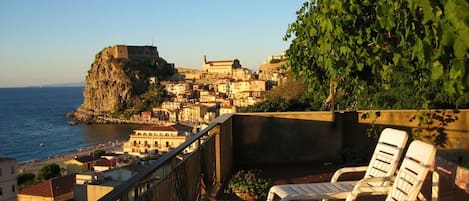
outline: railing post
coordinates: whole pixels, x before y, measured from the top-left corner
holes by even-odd
[[[218,125],[218,126],[212,129],[209,133],[209,135],[214,136],[215,140],[215,181],[216,183],[220,183],[222,182],[221,161],[221,142],[220,129],[220,125]]]
[[[219,117],[219,121],[217,126],[213,129],[216,133],[215,137],[216,169],[216,182],[220,184],[224,182],[231,176],[233,156],[232,157],[233,152],[232,137],[233,133],[232,132],[232,128],[233,114],[226,114]]]

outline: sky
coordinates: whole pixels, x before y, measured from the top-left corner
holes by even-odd
[[[131,45],[155,45],[161,57],[179,67],[201,69],[204,54],[208,60],[239,59],[242,66],[256,71],[261,63],[272,55],[279,55],[288,48],[290,42],[281,40],[290,24],[296,20],[296,12],[305,0],[194,0],[190,1],[162,0],[79,0],[0,0],[0,87],[17,87],[64,83],[83,82],[96,54],[106,47],[118,44]]]

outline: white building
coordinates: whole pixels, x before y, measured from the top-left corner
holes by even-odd
[[[17,164],[16,160],[11,158],[1,158],[0,156],[0,201],[16,201],[17,199],[17,178],[16,180],[17,173],[16,175]]]
[[[251,91],[258,92],[262,92],[266,90],[266,85],[264,80],[252,80],[248,81],[234,81],[232,82],[228,81],[224,83],[221,83],[217,85],[218,92],[222,93],[233,94],[244,92],[253,92]]]
[[[203,67],[202,65],[202,70],[209,73],[215,73],[219,74],[232,75],[233,73],[233,69],[240,68],[241,68],[241,65],[238,59],[230,60],[207,61],[206,55],[205,57],[204,55]]]
[[[179,113],[179,120],[182,122],[203,122],[204,115],[208,112],[208,107],[205,105],[200,104],[198,105],[189,105],[183,108]]]
[[[189,83],[183,82],[179,82],[181,83],[169,83],[165,85],[166,89],[169,93],[175,94],[177,96],[183,95],[187,94],[191,92],[191,87]]]
[[[129,154],[138,156],[143,157],[157,154],[160,152],[166,152],[178,146],[186,141],[192,134],[192,127],[187,125],[179,124],[167,126],[152,126],[144,128],[134,130],[134,133],[130,135],[130,139],[124,143],[123,150]],[[191,149],[192,147],[188,148]]]

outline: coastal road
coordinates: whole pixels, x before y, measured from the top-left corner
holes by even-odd
[[[96,150],[104,150],[108,153],[113,152],[122,152],[122,142],[111,142],[104,144],[100,144],[95,146],[84,148],[74,151],[65,153],[51,157],[45,158],[43,159],[30,161],[18,164],[17,173],[32,173],[36,175],[43,166],[50,164],[56,163],[62,168],[66,169],[64,162],[73,158],[78,155],[79,156],[87,155],[91,154]]]

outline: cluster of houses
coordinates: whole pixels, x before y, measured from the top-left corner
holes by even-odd
[[[137,174],[153,161],[150,160],[146,161],[139,160],[126,154],[118,153],[107,153],[99,157],[94,157],[90,155],[76,156],[75,158],[65,161],[65,175],[46,180],[39,183],[18,191],[16,173],[16,159],[0,158],[0,169],[2,174],[0,174],[0,201],[36,201],[40,200],[47,201],[65,201],[69,200],[82,201],[95,201],[102,197],[111,191],[117,186]],[[165,170],[164,168],[157,172],[157,178],[162,177]]]
[[[242,67],[239,60],[235,59],[231,60],[227,60],[207,61],[205,56],[201,70],[177,68],[177,81],[169,81],[161,82],[169,93],[175,96],[171,101],[163,102],[161,106],[153,108],[152,111],[146,111],[132,118],[142,121],[153,122],[164,124],[182,122],[192,125],[198,125],[211,122],[215,118],[221,114],[237,112],[240,107],[244,107],[258,103],[263,101],[262,95],[268,90],[285,79],[285,72],[278,68],[285,63],[285,55],[272,56],[260,66],[259,72],[254,73],[249,69]]]
[[[107,153],[98,157],[91,155],[77,156],[64,162],[66,175],[47,180],[22,190],[18,192],[17,181],[17,163],[15,159],[0,158],[0,201],[28,201],[41,200],[62,201],[69,200],[84,201],[97,200],[105,195],[118,185],[134,176],[153,160],[142,160],[142,158],[155,158],[177,147],[219,115],[226,113],[235,113],[239,107],[249,106],[262,101],[262,94],[272,86],[285,79],[284,72],[278,68],[285,63],[284,55],[271,57],[261,66],[259,73],[254,73],[250,70],[241,66],[239,60],[207,61],[205,56],[202,70],[186,69],[177,69],[182,81],[174,81],[162,82],[168,92],[174,95],[173,99],[150,111],[143,112],[134,118],[139,118],[140,121],[158,122],[152,125],[137,129],[131,134],[128,141],[124,143],[122,152],[114,153]],[[189,153],[198,147],[188,147],[183,153]],[[165,170],[165,166],[158,173],[161,178]],[[157,175],[152,179],[159,179]]]

